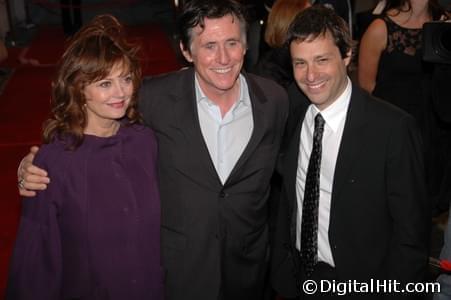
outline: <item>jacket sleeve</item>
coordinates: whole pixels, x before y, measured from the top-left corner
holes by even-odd
[[[60,197],[58,191],[59,185],[53,173],[52,176],[52,182],[46,190],[38,192],[36,196],[32,198],[27,198],[22,200],[22,212],[14,248],[10,264],[9,275],[5,299],[42,299],[51,300],[60,298],[60,293],[62,266],[60,234],[57,217],[58,212],[57,207],[57,197]]]
[[[409,116],[405,116],[399,119],[393,130],[387,151],[388,155],[386,167],[386,182],[390,214],[393,220],[393,235],[391,239],[391,248],[388,260],[389,279],[397,279],[403,283],[414,282],[423,282],[427,272],[430,224],[430,206],[428,202],[425,184],[425,180],[422,143],[419,130],[414,119]]]

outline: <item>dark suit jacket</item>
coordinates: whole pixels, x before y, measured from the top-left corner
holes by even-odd
[[[428,254],[428,240],[430,219],[423,175],[422,147],[419,133],[413,118],[397,108],[372,97],[354,85],[336,164],[331,201],[329,233],[330,244],[339,280],[350,280],[367,281],[371,278],[418,282],[423,280],[426,271]],[[299,293],[295,285],[295,274],[299,272],[298,256],[295,250],[296,217],[297,207],[295,188],[301,128],[305,113],[309,103],[297,88],[292,86],[289,91],[289,95],[291,108],[280,166],[284,182],[278,215],[272,264],[272,279],[274,286],[281,294],[291,296]]]
[[[224,185],[220,181],[210,157],[200,129],[195,96],[194,72],[192,68],[145,80],[142,89],[140,108],[145,120],[156,132],[159,145],[159,167],[162,216],[161,230],[163,263],[166,270],[166,295],[168,299],[194,300],[207,299],[260,299],[268,262],[268,203],[269,183],[275,164],[286,120],[288,103],[286,92],[274,82],[252,75],[246,75],[253,111],[254,129],[248,144]]]

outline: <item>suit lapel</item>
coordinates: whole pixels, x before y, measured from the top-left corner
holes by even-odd
[[[288,210],[290,214],[290,235],[293,246],[296,241],[296,221],[298,206],[297,207],[296,186],[296,181],[298,165],[299,161],[300,135],[305,114],[310,103],[302,93],[298,90],[297,86],[292,86],[289,91],[290,99],[290,113],[287,124],[283,144],[286,144],[286,151],[282,153],[283,157],[282,162],[283,178],[283,183],[285,187],[288,204]]]
[[[206,174],[205,178],[200,178],[204,182],[210,182],[209,186],[214,186],[221,185],[221,182],[212,161],[206,144],[201,131],[199,119],[195,92],[194,69],[190,68],[182,73],[179,81],[174,90],[174,96],[175,102],[174,109],[174,113],[176,117],[178,129],[185,135],[187,149],[187,159],[195,159],[202,164],[204,168],[207,172],[203,172],[200,174]]]
[[[254,79],[244,74],[247,83],[252,107],[253,125],[253,131],[249,141],[240,157],[231,172],[229,177],[225,183],[232,183],[236,174],[243,166],[246,162],[252,155],[260,143],[264,133],[268,131],[269,119],[266,115],[265,104],[267,101],[267,99],[263,92],[254,80]]]

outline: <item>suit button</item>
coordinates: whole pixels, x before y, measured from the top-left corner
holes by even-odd
[[[352,184],[355,183],[355,179],[349,179],[348,182]]]
[[[221,191],[219,195],[220,198],[225,198],[229,195],[223,191]]]

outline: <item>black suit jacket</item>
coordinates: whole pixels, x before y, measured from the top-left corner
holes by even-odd
[[[249,142],[224,185],[220,181],[203,138],[199,123],[195,95],[194,70],[188,69],[145,80],[142,88],[140,108],[146,122],[155,130],[159,145],[159,166],[162,218],[161,231],[163,263],[166,271],[166,299],[196,300],[205,299],[261,299],[263,284],[268,262],[268,204],[269,182],[274,169],[287,114],[288,101],[285,91],[274,82],[251,75],[246,75],[253,111],[254,129]]]
[[[329,239],[337,274],[339,280],[356,280],[364,282],[370,279],[395,279],[406,282],[418,282],[424,280],[427,265],[430,216],[425,189],[421,142],[419,132],[413,118],[395,107],[372,97],[354,85],[336,164],[331,201],[329,233]],[[284,182],[278,215],[272,264],[272,280],[276,289],[283,295],[294,296],[300,292],[295,283],[295,278],[301,268],[295,248],[296,218],[297,206],[295,185],[302,123],[309,103],[297,88],[292,86],[289,91],[291,108],[280,166]],[[361,299],[368,299],[371,295],[366,295]]]

